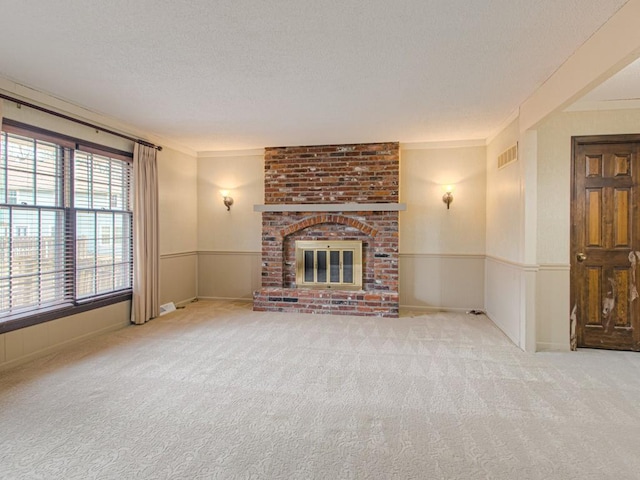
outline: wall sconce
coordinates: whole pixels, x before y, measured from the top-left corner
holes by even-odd
[[[448,184],[445,188],[446,191],[442,198],[443,202],[447,205],[447,209],[449,209],[451,204],[453,200],[453,196],[452,192],[453,190],[453,186]]]
[[[223,202],[227,209],[227,211],[230,211],[231,204],[232,206],[234,202],[233,197],[229,196],[229,192],[227,190],[223,190],[220,192],[223,197]]]

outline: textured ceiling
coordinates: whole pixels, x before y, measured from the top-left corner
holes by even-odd
[[[418,142],[487,138],[546,79],[627,0],[313,0],[227,0],[142,0],[76,1],[0,0],[0,76],[4,77],[173,140],[198,151],[238,149],[286,145],[389,141]]]

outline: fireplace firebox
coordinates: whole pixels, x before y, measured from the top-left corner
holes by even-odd
[[[320,241],[296,241],[296,287],[301,288],[336,288],[346,290],[360,290],[362,286],[362,241]]]

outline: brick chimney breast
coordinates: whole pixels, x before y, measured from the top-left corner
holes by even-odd
[[[262,212],[262,288],[254,293],[254,311],[292,311],[304,313],[333,313],[398,317],[398,211],[354,211],[353,204],[397,204],[399,197],[399,142],[385,143],[286,147],[274,147],[265,149],[265,205],[299,205],[299,211]],[[295,240],[362,240],[363,250],[363,276],[362,291],[318,290],[295,288]],[[304,211],[304,205],[321,204],[331,205],[331,212]],[[339,204],[352,207],[347,211],[339,211]]]

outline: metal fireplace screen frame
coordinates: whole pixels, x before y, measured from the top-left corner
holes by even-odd
[[[362,286],[362,241],[321,241],[296,241],[296,285],[300,288],[331,288],[345,290],[360,290]]]

